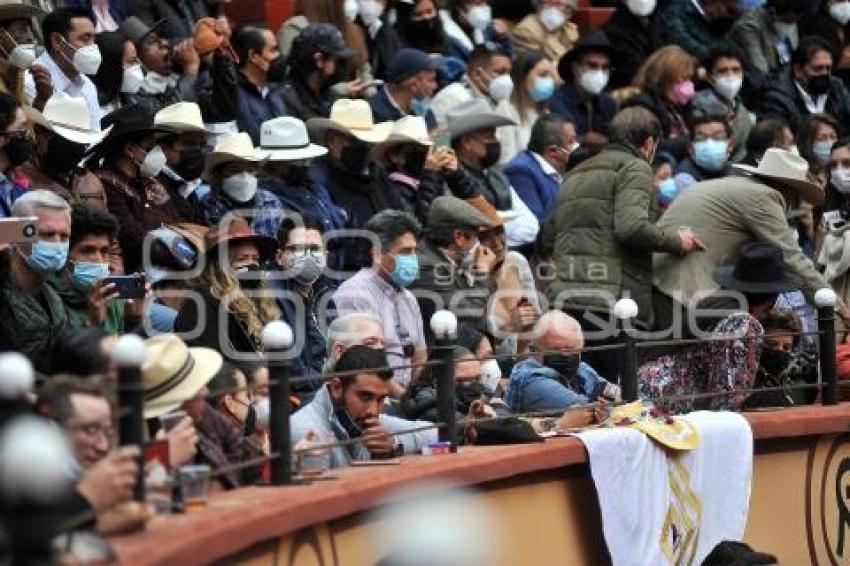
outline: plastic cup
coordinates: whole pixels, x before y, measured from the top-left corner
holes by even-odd
[[[179,471],[179,477],[182,490],[185,507],[187,512],[204,508],[207,504],[209,492],[209,478],[211,471],[210,465],[186,465],[181,467]]]

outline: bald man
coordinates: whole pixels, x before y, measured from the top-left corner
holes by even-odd
[[[621,388],[599,376],[593,368],[581,361],[581,350],[584,346],[584,339],[580,325],[575,319],[561,311],[549,311],[542,316],[535,326],[532,347],[533,355],[513,368],[504,398],[511,412],[520,413],[564,409],[573,405],[587,403],[601,397],[619,401]]]

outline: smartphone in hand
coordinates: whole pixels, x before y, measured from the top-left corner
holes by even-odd
[[[140,299],[145,297],[145,279],[144,275],[125,275],[123,276],[109,276],[105,278],[106,285],[113,284],[120,298],[125,299]]]

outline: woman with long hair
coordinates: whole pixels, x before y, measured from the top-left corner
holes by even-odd
[[[99,102],[103,115],[108,114],[125,104],[125,94],[137,94],[140,89],[144,76],[137,54],[135,44],[126,38],[121,31],[99,33],[94,40],[99,47],[102,57],[102,62],[96,74],[90,77],[97,88]]]
[[[414,48],[433,54],[445,54],[449,52],[450,42],[444,30],[439,14],[439,7],[436,0],[407,0],[396,4],[396,16],[395,29],[402,46]]]

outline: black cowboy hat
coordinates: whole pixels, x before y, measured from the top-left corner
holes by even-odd
[[[101,129],[105,130],[111,127],[110,131],[101,141],[90,148],[87,153],[87,158],[97,160],[101,158],[111,149],[124,144],[134,139],[141,139],[148,135],[160,133],[167,134],[173,130],[154,124],[154,113],[140,105],[132,104],[120,108],[104,116],[101,120]]]
[[[604,32],[598,30],[590,33],[580,38],[570,51],[569,51],[562,56],[558,64],[558,72],[561,78],[566,82],[571,82],[573,78],[572,71],[572,64],[577,61],[586,53],[592,51],[600,51],[606,53],[613,64],[618,52],[611,44],[607,36]]]
[[[740,250],[736,265],[720,267],[715,270],[713,275],[716,282],[726,289],[747,293],[764,294],[777,294],[801,289],[802,283],[801,277],[788,271],[783,261],[782,252],[779,248],[769,243],[746,243]]]

